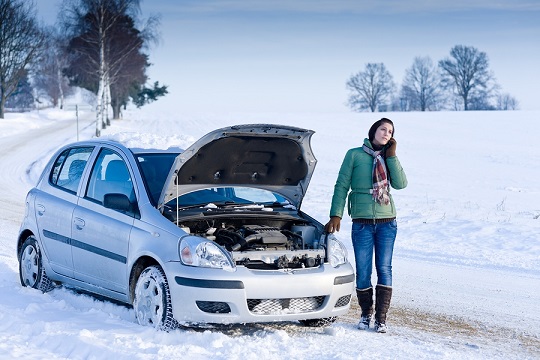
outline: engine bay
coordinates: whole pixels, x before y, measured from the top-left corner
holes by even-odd
[[[311,268],[319,266],[324,262],[326,252],[323,233],[317,227],[306,222],[293,221],[289,220],[250,218],[239,218],[232,220],[219,218],[209,219],[185,221],[178,224],[182,229],[190,234],[203,237],[216,243],[228,250],[232,255],[236,264],[253,269],[269,270],[274,269],[290,269]]]

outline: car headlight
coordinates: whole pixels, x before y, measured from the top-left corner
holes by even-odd
[[[328,259],[332,267],[337,267],[347,262],[347,251],[343,244],[332,234],[328,234],[327,242],[328,250]]]
[[[204,239],[190,236],[181,240],[179,247],[179,255],[182,263],[189,266],[222,269],[228,271],[235,271],[235,265],[232,258],[229,253],[219,246],[212,242]]]

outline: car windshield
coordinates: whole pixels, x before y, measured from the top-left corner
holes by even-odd
[[[195,191],[182,195],[177,199],[172,200],[166,205],[175,206],[177,202],[179,207],[212,206],[220,207],[224,206],[243,207],[247,208],[252,206],[265,207],[292,207],[289,201],[282,196],[276,193],[267,190],[247,187],[213,187]]]
[[[137,154],[136,156],[141,172],[144,181],[151,201],[154,206],[156,206],[170,170],[178,154],[174,153],[149,153],[147,154]]]

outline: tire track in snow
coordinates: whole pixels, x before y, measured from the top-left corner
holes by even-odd
[[[528,352],[532,356],[540,354],[540,340],[536,335],[515,329],[492,325],[487,325],[481,322],[452,315],[432,313],[415,309],[392,305],[388,314],[389,334],[403,335],[406,331],[408,337],[416,336],[420,339],[426,336],[440,336],[448,339],[448,345],[456,347],[463,347],[480,348],[486,346],[500,348],[502,353],[512,353],[513,349],[520,348]],[[360,315],[360,311],[356,297],[353,297],[350,311],[346,315],[339,317],[338,322],[357,325]]]

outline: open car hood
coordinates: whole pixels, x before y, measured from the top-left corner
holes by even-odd
[[[179,196],[194,191],[210,187],[225,186],[244,186],[265,189],[280,194],[291,202],[298,209],[306,192],[317,161],[312,152],[310,141],[314,131],[294,127],[269,124],[256,124],[254,125],[240,125],[223,128],[208,133],[179,155],[171,168],[158,203],[158,208]]]

